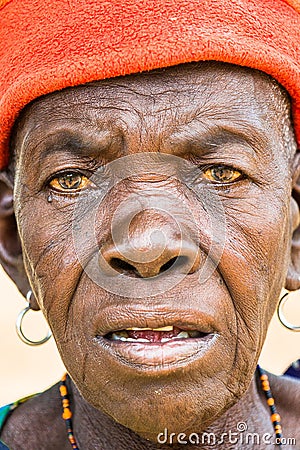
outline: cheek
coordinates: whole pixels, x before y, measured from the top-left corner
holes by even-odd
[[[225,248],[219,266],[219,270],[224,277],[234,305],[237,327],[237,341],[239,350],[237,354],[237,365],[250,374],[249,366],[255,368],[256,360],[262,347],[270,320],[273,314],[285,280],[289,259],[289,253],[291,238],[291,229],[289,207],[284,201],[268,199],[264,196],[254,199],[244,199],[242,207],[237,201],[228,202],[226,211],[227,223],[227,234]],[[244,367],[247,360],[248,368]]]
[[[264,285],[269,291],[273,286],[280,283],[282,287],[287,270],[289,259],[292,231],[289,197],[287,192],[285,198],[281,192],[277,197],[272,191],[268,192],[265,191],[259,195],[241,199],[244,201],[232,199],[226,204],[227,231],[227,245],[230,250],[236,254],[243,269],[240,273],[240,276],[246,275],[245,283],[251,283],[255,289],[254,281],[258,282],[257,289],[260,285]],[[238,270],[242,267],[236,269],[236,276]],[[236,280],[241,279],[237,275]]]
[[[57,339],[66,340],[72,339],[74,327],[69,326],[72,319],[70,312],[73,297],[79,285],[87,263],[91,257],[98,251],[99,236],[105,236],[105,230],[109,229],[108,219],[110,215],[106,204],[101,205],[101,210],[97,212],[97,231],[94,225],[96,220],[93,213],[94,207],[93,201],[86,202],[89,208],[77,205],[78,198],[65,199],[54,194],[49,204],[46,196],[26,198],[16,203],[18,212],[17,219],[23,250],[23,257],[29,280],[40,307],[47,319]],[[76,228],[79,224],[81,228],[81,239],[77,240]],[[84,301],[81,308],[84,310]],[[17,207],[22,203],[22,208]],[[67,329],[71,335],[67,335]],[[81,204],[85,204],[84,200]]]
[[[48,317],[48,312],[56,298],[62,298],[66,292],[71,292],[73,288],[74,282],[80,273],[81,267],[77,258],[73,242],[72,232],[73,206],[68,204],[56,208],[51,204],[48,203],[46,198],[37,199],[32,198],[28,201],[23,202],[23,206],[17,220],[23,249],[24,261],[29,278],[35,294],[42,310]],[[65,298],[69,298],[68,294]]]

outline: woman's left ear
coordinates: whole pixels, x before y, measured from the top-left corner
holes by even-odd
[[[21,242],[19,236],[14,212],[13,197],[13,183],[9,174],[5,170],[0,172],[0,263],[5,271],[16,285],[24,297],[26,297],[27,292],[31,289],[28,280],[23,262]],[[33,309],[37,309],[36,305],[32,305]]]
[[[291,249],[290,262],[286,280],[285,288],[288,290],[293,291],[300,289],[300,153],[296,153],[294,170],[292,195],[291,202],[291,218],[293,230]]]

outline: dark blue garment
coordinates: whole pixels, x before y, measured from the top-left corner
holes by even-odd
[[[294,362],[285,373],[284,375],[286,375],[298,378],[300,379],[300,360]]]
[[[1,440],[0,443],[0,450],[9,450],[9,449]]]

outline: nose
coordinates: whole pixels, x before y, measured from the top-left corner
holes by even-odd
[[[177,272],[181,273],[190,274],[198,270],[201,257],[199,248],[178,223],[165,216],[162,213],[151,210],[141,212],[134,217],[127,228],[127,233],[114,232],[106,243],[102,247],[100,253],[100,261],[111,269],[128,276],[135,277],[148,278],[156,276],[165,272],[170,269],[173,273]],[[122,231],[122,224],[119,224],[119,227]],[[113,236],[118,238],[113,239]]]

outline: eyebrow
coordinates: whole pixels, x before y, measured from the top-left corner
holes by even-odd
[[[266,150],[270,151],[271,147],[266,131],[253,126],[251,124],[239,122],[241,123],[239,125],[211,124],[205,124],[198,119],[193,119],[187,124],[182,126],[170,135],[169,138],[173,145],[179,146],[183,149],[181,151],[194,150],[196,146],[199,153],[215,148],[216,150],[227,144],[247,144],[247,148],[252,151],[254,156],[265,154]]]
[[[55,154],[68,153],[74,157],[83,157],[95,159],[101,155],[106,149],[110,148],[117,135],[108,129],[97,131],[89,132],[85,130],[76,131],[64,126],[60,128],[56,127],[54,131],[49,131],[47,135],[40,140],[32,147],[28,143],[28,148],[30,149],[30,153],[38,148],[41,149],[37,159],[39,166],[51,153],[51,156]],[[31,140],[33,138],[31,134]]]
[[[178,147],[178,155],[188,151],[200,154],[212,150],[217,150],[228,144],[240,144],[255,156],[264,155],[268,149],[270,155],[271,146],[266,131],[253,126],[246,122],[239,121],[239,124],[228,124],[204,123],[197,117],[193,117],[189,122],[178,126],[166,140],[165,147],[176,153],[176,147]],[[64,124],[59,127],[53,125],[52,130],[47,127],[46,136],[41,139],[31,148],[31,143],[35,133],[29,133],[30,139],[28,146],[30,150],[29,155],[37,148],[41,149],[37,159],[37,164],[40,165],[51,155],[56,154],[68,154],[73,157],[86,158],[94,161],[113,145],[119,146],[121,151],[123,144],[122,130],[113,130],[109,127],[98,130],[83,128],[76,130],[74,125],[67,127]]]

